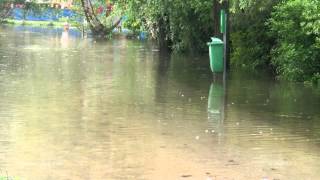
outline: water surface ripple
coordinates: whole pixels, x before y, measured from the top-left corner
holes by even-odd
[[[122,38],[103,42],[78,38],[72,34],[61,36],[61,31],[55,30],[47,31],[31,28],[0,27],[0,178],[6,176],[29,180],[38,179],[136,179],[213,179],[217,180],[238,179],[320,179],[320,94],[319,89],[298,84],[278,83],[262,73],[251,75],[239,72],[231,72],[225,87],[220,81],[213,82],[208,67],[208,58],[161,54],[153,43],[130,41]]]

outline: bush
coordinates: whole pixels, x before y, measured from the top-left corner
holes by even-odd
[[[279,4],[275,7],[270,20],[269,19],[269,24],[271,31],[271,35],[277,38],[276,44],[272,50],[272,62],[275,66],[279,77],[285,79],[293,81],[309,81],[318,82],[319,79],[320,65],[320,0],[290,0]]]
[[[264,68],[270,64],[270,55],[269,53],[275,40],[276,39],[268,34],[269,29],[266,23],[271,16],[272,8],[279,2],[276,0],[266,0],[254,1],[248,0],[246,1],[240,1],[234,4],[231,11],[234,12],[231,17],[231,38],[232,44],[231,65],[235,67],[245,67],[251,69]]]
[[[173,1],[169,0],[139,1],[125,0],[125,6],[121,4],[121,7],[127,7],[126,11],[127,21],[124,25],[132,30],[140,31],[138,30],[148,31],[151,36],[152,37],[161,41],[166,41],[166,45],[170,48],[176,51],[198,52],[207,51],[208,47],[206,46],[206,42],[209,41],[213,31],[212,5],[212,0],[192,0],[194,1],[177,0]]]

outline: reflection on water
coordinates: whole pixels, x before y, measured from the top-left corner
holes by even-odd
[[[67,31],[63,31],[61,37],[61,41],[60,39],[61,43],[62,48],[67,48],[69,44],[69,32]]]
[[[226,98],[225,93],[225,89],[226,87],[224,86],[226,82],[212,82],[210,88],[208,98],[208,118],[211,129],[206,130],[207,133],[217,133],[220,138],[223,134],[223,132],[224,126],[223,128],[223,123],[225,116],[225,102]]]
[[[41,32],[20,31],[1,26],[0,32],[0,174],[7,171],[10,176],[25,179],[187,179],[320,179],[320,121],[318,108],[320,104],[320,94],[318,89],[294,84],[280,83],[254,75],[232,72],[226,85],[219,82],[212,82],[207,58],[162,55],[152,44],[129,41],[122,39],[105,42],[94,42],[89,39],[83,40],[69,36],[68,49],[64,49],[61,43],[61,33],[53,34],[45,34]]]

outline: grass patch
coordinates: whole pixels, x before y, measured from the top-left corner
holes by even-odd
[[[0,180],[21,180],[19,178],[8,176],[1,176],[0,174]]]
[[[65,22],[55,21],[34,21],[22,20],[6,19],[1,22],[5,24],[20,25],[32,26],[41,27],[60,27],[60,28],[64,26]],[[71,26],[76,26],[76,23],[70,22]]]
[[[8,175],[8,172],[7,171],[4,173],[5,172],[0,170],[0,180],[20,180],[20,178],[15,177]]]

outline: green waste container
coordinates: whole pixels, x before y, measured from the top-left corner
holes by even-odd
[[[212,37],[211,39],[212,41],[207,43],[207,44],[209,47],[209,49],[210,65],[212,72],[218,73],[219,72],[223,72],[224,67],[223,62],[223,54],[224,49],[223,42],[218,38]]]

